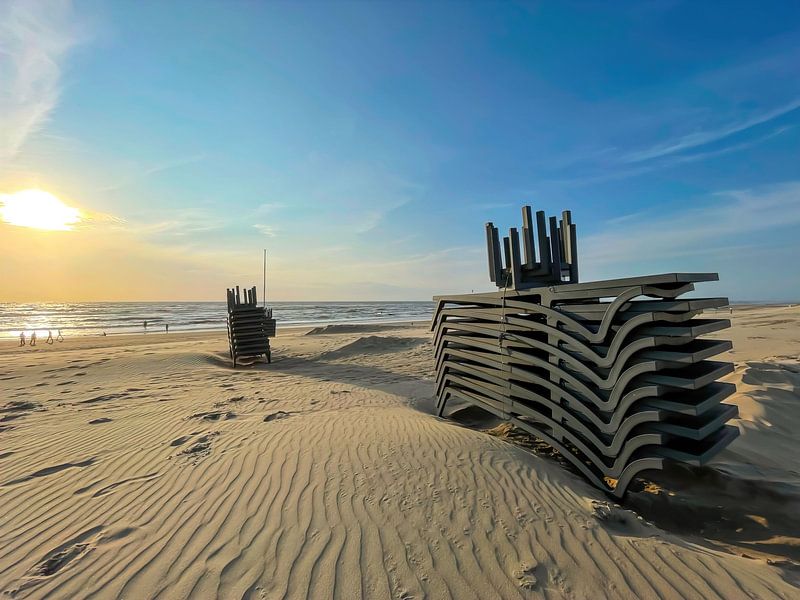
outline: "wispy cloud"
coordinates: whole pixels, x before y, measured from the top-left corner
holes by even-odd
[[[394,211],[408,204],[411,200],[404,199],[393,202],[387,202],[382,206],[374,208],[364,208],[358,218],[355,224],[355,229],[356,233],[363,234],[374,230]]]
[[[394,258],[383,258],[360,252],[350,253],[351,248],[332,248],[336,253],[315,254],[315,260],[303,264],[310,264],[314,276],[309,277],[309,270],[297,270],[298,256],[292,253],[274,256],[269,269],[272,279],[281,283],[275,288],[280,294],[280,288],[291,289],[308,297],[345,300],[364,299],[428,299],[437,293],[459,292],[489,287],[488,280],[484,273],[483,246],[455,246],[407,255],[398,255]]]
[[[106,213],[88,210],[82,210],[82,227],[122,227],[126,224],[125,219]]]
[[[162,210],[158,215],[165,218],[154,221],[133,220],[127,228],[130,232],[146,237],[165,236],[172,237],[203,233],[220,229],[226,225],[226,221],[217,215],[202,209],[182,209],[180,210]]]
[[[574,186],[581,186],[610,181],[626,179],[665,169],[677,167],[684,164],[698,162],[746,150],[785,133],[793,129],[793,125],[785,125],[777,128],[763,135],[739,143],[708,151],[698,151],[675,155],[665,155],[651,161],[623,166],[613,163],[601,165],[591,170],[594,174],[566,179],[549,180],[547,183]]]
[[[728,247],[732,244],[750,246],[750,237],[761,232],[800,225],[800,180],[751,189],[727,191],[715,194],[707,206],[664,216],[653,213],[638,213],[630,218],[611,222],[604,233],[588,236],[583,240],[580,250],[583,263],[591,267],[603,267],[690,256],[699,257],[711,254],[721,247]]]
[[[694,132],[660,144],[644,150],[631,153],[623,158],[623,162],[634,163],[646,161],[681,152],[719,141],[757,126],[767,123],[790,113],[800,108],[800,98],[796,98],[790,102],[750,117],[721,127]]]
[[[98,190],[100,192],[106,192],[115,191],[130,186],[151,176],[171,170],[198,163],[203,161],[208,157],[204,154],[198,154],[189,156],[173,158],[151,166],[140,171],[132,174],[116,184],[106,186]]]
[[[144,176],[152,175],[176,168],[200,162],[206,159],[206,154],[198,154],[196,155],[176,158],[153,166],[145,170],[142,174]]]
[[[697,152],[690,154],[672,157],[665,162],[664,166],[672,166],[684,163],[695,162],[744,150],[762,143],[768,140],[778,136],[792,129],[791,125],[779,127],[769,133],[747,141],[717,149],[704,152]]]
[[[7,0],[0,3],[0,98],[0,159],[11,159],[16,157],[27,140],[44,126],[58,103],[61,89],[61,76],[62,64],[69,51],[85,37],[76,26],[70,2],[66,0],[43,1]]]
[[[253,227],[260,233],[268,237],[275,237],[277,233],[276,227],[270,225],[262,224],[254,224]]]
[[[258,215],[266,215],[270,214],[287,207],[287,205],[283,203],[277,202],[268,202],[260,204],[255,210],[254,213]]]

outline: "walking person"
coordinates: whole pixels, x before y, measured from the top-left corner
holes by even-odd
[[[35,330],[31,333],[30,340],[30,346],[34,346],[36,345],[37,335]]]
[[[46,341],[47,344],[51,345],[55,342],[54,341],[51,330],[48,330],[48,337]]]
[[[26,344],[26,338],[25,333],[26,332],[22,331],[20,333],[20,346],[25,346]]]
[[[64,337],[62,334],[60,329],[58,329],[57,332],[57,341],[62,342],[64,341]]]
[[[148,324],[147,320],[144,320],[143,326],[146,333],[148,325]]]
[[[169,323],[165,324],[165,333],[168,334],[169,332],[169,324],[167,324]]]

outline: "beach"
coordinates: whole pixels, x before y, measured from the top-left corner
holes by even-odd
[[[734,324],[714,337],[733,340],[733,351],[719,358],[735,362],[735,371],[724,380],[736,384],[740,436],[706,468],[671,468],[637,484],[621,506],[595,490],[532,439],[471,408],[455,405],[449,419],[434,416],[433,353],[429,323],[284,328],[273,341],[273,360],[232,370],[224,332],[91,336],[20,348],[14,339],[0,343],[0,595],[18,598],[340,598],[344,599],[639,598],[795,598],[800,596],[800,470],[800,306],[749,306],[719,313]]]

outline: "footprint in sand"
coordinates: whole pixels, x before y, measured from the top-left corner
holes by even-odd
[[[19,413],[8,414],[2,417],[0,417],[0,422],[6,422],[14,420],[22,417],[27,416],[28,413],[21,413],[23,412]]]
[[[236,418],[236,413],[232,412],[228,412],[224,413],[219,411],[210,412],[196,413],[190,416],[190,418],[197,418],[205,420],[213,421],[217,421],[223,418],[223,415],[225,420]]]
[[[212,438],[218,436],[220,432],[214,432],[202,436],[197,439],[193,445],[183,450],[180,454],[197,457],[204,457],[210,454],[211,450],[211,444]]]
[[[205,442],[197,442],[192,446],[183,451],[183,454],[197,454],[210,452],[211,443],[207,441]]]
[[[115,393],[102,395],[98,396],[79,402],[78,404],[90,404],[109,401],[124,398],[128,396],[128,394],[124,392],[120,393]]]
[[[539,580],[536,575],[537,565],[536,561],[532,560],[530,561],[521,563],[518,569],[514,570],[512,574],[517,581],[519,586],[520,587],[527,590],[535,590],[539,584]]]
[[[47,410],[36,403],[24,401],[11,401],[2,408],[0,408],[0,414],[4,415],[0,417],[0,423],[4,423],[18,419],[29,415],[31,411],[42,411]],[[1,426],[4,427],[11,427],[9,426]]]
[[[39,404],[33,402],[25,401],[10,401],[2,408],[0,408],[0,413],[7,413],[34,410],[41,408]]]
[[[0,484],[0,487],[4,487],[26,482],[36,478],[47,476],[72,468],[83,468],[94,464],[96,458],[92,457],[83,461],[72,463],[65,463],[41,469],[31,474],[12,480]]]
[[[288,412],[284,411],[277,411],[277,412],[266,415],[263,420],[265,422],[270,422],[276,420],[283,419],[291,416],[293,413]]]
[[[53,575],[68,563],[85,552],[89,545],[85,543],[79,543],[64,549],[46,559],[37,566],[34,572],[35,575],[45,577]]]
[[[98,536],[104,531],[104,526],[97,526],[89,529],[47,553],[32,569],[29,574],[32,578],[25,582],[16,593],[41,583],[42,579],[49,577],[57,573],[69,563],[78,559],[92,550],[98,540]]]
[[[177,438],[171,442],[170,441],[170,446],[176,447],[182,445],[188,441],[190,438],[191,440],[191,435],[186,435],[178,438]]]
[[[108,485],[92,494],[92,497],[101,497],[110,494],[119,487],[128,484],[151,480],[159,476],[159,472],[155,472],[144,475],[128,478]]]
[[[624,509],[620,506],[606,501],[592,501],[592,515],[599,521],[603,522],[608,529],[619,533],[634,534],[650,525],[643,517],[630,510]]]

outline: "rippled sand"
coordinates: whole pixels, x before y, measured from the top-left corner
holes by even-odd
[[[623,507],[614,505],[552,459],[530,452],[521,436],[482,432],[493,423],[456,413],[454,421],[432,417],[432,350],[427,327],[283,334],[274,341],[274,364],[231,370],[223,334],[153,335],[87,339],[20,349],[3,342],[0,351],[0,593],[21,598],[458,598],[798,598],[798,520],[790,512],[798,506],[800,406],[800,310],[763,308],[736,310],[733,336],[742,436],[710,469],[669,472],[640,487]]]

